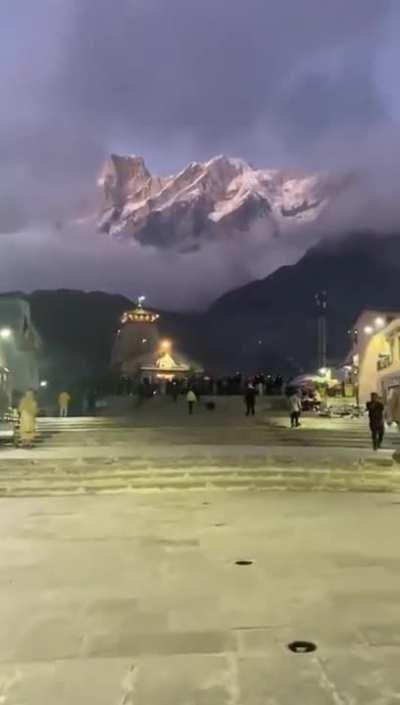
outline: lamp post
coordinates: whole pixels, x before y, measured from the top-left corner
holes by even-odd
[[[317,319],[317,344],[318,366],[320,368],[325,368],[327,365],[327,321],[326,317],[327,309],[327,290],[316,292],[314,298],[318,314]]]
[[[12,330],[8,327],[4,327],[0,329],[0,338],[3,340],[8,340],[10,339],[12,334]]]

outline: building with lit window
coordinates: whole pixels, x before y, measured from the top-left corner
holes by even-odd
[[[143,307],[143,298],[140,297],[136,309],[124,312],[120,320],[120,324],[112,351],[112,369],[117,375],[130,379],[146,379],[151,383],[159,381],[170,381],[176,378],[183,378],[202,370],[199,366],[192,363],[181,354],[173,350],[172,341],[162,339],[158,328],[159,314]]]
[[[400,311],[380,311],[366,310],[361,315],[350,333],[352,337],[353,345],[347,361],[347,367],[352,377],[360,404],[365,404],[370,397],[371,393],[376,392],[388,400],[394,391],[400,390]]]
[[[29,302],[19,297],[10,297],[0,296],[0,367],[3,371],[2,378],[7,377],[8,388],[15,392],[23,393],[28,389],[39,389],[39,357],[42,344],[41,339],[32,321]]]

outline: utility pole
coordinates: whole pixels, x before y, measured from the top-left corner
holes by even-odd
[[[327,291],[323,290],[316,293],[314,297],[317,310],[317,353],[318,365],[320,369],[326,368],[327,362]]]

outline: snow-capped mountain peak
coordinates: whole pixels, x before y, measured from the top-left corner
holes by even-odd
[[[103,191],[103,206],[99,221],[100,229],[115,237],[127,239],[134,238],[145,244],[161,247],[176,247],[182,250],[200,246],[203,239],[228,237],[249,229],[256,223],[265,227],[266,240],[272,232],[275,236],[289,223],[311,221],[318,218],[336,187],[328,177],[320,174],[293,174],[273,169],[255,169],[244,160],[219,155],[205,162],[192,162],[177,174],[166,177],[153,176],[148,170],[142,157],[112,155],[103,168],[98,178],[98,185]]]

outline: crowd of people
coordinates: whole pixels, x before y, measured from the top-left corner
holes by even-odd
[[[134,395],[150,398],[154,393],[165,394],[175,398],[187,394],[189,389],[194,389],[198,396],[225,396],[242,395],[250,382],[256,388],[258,394],[267,395],[281,395],[284,385],[284,378],[279,375],[266,375],[260,374],[250,378],[239,373],[234,375],[222,377],[211,377],[213,376],[179,378],[169,381],[160,380],[155,382],[147,378],[136,380],[124,377],[119,380],[116,394],[125,396]]]
[[[210,410],[215,409],[216,403],[209,397],[223,395],[242,395],[245,416],[254,416],[256,412],[257,399],[267,394],[282,392],[284,382],[281,377],[271,378],[270,387],[267,386],[266,377],[260,375],[244,381],[240,374],[234,377],[218,379],[207,378],[164,381],[165,387],[161,393],[170,396],[175,403],[182,397],[186,401],[188,413],[192,415],[202,396],[207,396],[206,407]],[[371,394],[371,399],[366,405],[373,448],[375,450],[381,448],[384,438],[386,424],[394,422],[400,424],[400,392],[391,395],[386,405],[381,397],[375,393]],[[39,404],[34,392],[29,389],[14,407],[14,418],[17,430],[17,444],[25,448],[31,448],[36,436],[36,419],[39,414]],[[317,387],[313,389],[302,389],[286,386],[284,390],[286,395],[290,428],[300,428],[302,411],[318,411],[326,402],[326,392]],[[139,398],[149,398],[160,391],[159,386],[152,385],[149,380],[144,379],[130,388],[130,394],[137,394]],[[66,418],[69,414],[72,398],[70,392],[63,390],[56,398],[59,418]],[[86,413],[96,414],[97,394],[89,390],[86,401]]]

